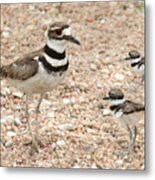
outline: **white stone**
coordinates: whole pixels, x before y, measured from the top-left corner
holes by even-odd
[[[14,117],[10,115],[8,116],[6,116],[1,119],[1,124],[12,123],[14,122]]]
[[[117,160],[115,161],[117,165],[122,165],[124,161],[120,159],[121,160]]]
[[[59,140],[55,143],[60,147],[64,147],[66,145],[65,141],[61,140]]]
[[[13,96],[15,97],[22,98],[23,97],[23,93],[19,92],[13,92]]]
[[[66,124],[62,124],[58,126],[59,129],[63,131],[68,130],[73,130],[74,129],[74,125],[72,124],[68,124],[70,123]]]
[[[5,143],[5,147],[9,147],[13,145],[13,142],[10,140]]]
[[[46,108],[50,106],[51,105],[52,105],[51,101],[44,99],[43,98],[41,105],[41,106]]]
[[[79,168],[81,167],[77,164],[72,167],[73,168]]]
[[[16,136],[16,133],[12,131],[8,131],[7,134],[7,136],[12,137]]]
[[[22,124],[19,118],[15,118],[14,122],[16,126],[17,125],[21,125]]]
[[[54,112],[50,112],[47,114],[47,118],[54,118]]]
[[[103,116],[107,116],[111,114],[111,113],[110,109],[104,109],[103,112]]]
[[[120,74],[121,73],[116,73],[115,75],[115,79],[120,80],[118,81],[123,81],[124,79],[124,75]]]
[[[65,105],[71,104],[69,103],[71,102],[70,99],[66,98],[65,98],[64,97],[63,102]]]
[[[5,87],[3,89],[2,87],[1,94],[4,96],[6,96],[10,94],[10,92],[9,88]]]

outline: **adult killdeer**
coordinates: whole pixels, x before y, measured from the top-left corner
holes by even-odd
[[[40,98],[38,104],[36,108],[36,120],[37,122],[39,110],[41,102],[45,93],[52,90],[59,85],[64,78],[69,65],[69,61],[66,55],[66,50],[65,52],[67,42],[72,42],[80,46],[80,42],[71,35],[71,27],[67,24],[60,22],[56,22],[49,27],[47,34],[47,44],[41,49],[24,56],[13,63],[9,65],[5,66],[0,69],[0,74],[2,78],[6,78],[9,80],[10,84],[14,86],[26,94],[26,116],[29,126],[30,131],[32,138],[32,152],[38,152],[38,147],[40,142],[38,136],[38,128],[36,128],[35,134],[33,134],[31,124],[29,118],[28,107],[29,101],[29,97],[31,94],[38,93],[40,94]]]
[[[130,142],[128,146],[127,153],[131,150],[135,142],[137,133],[137,129],[136,126],[138,122],[142,117],[144,113],[143,113],[145,109],[144,105],[142,104],[135,103],[129,100],[126,100],[123,93],[120,89],[111,89],[108,96],[103,98],[105,100],[109,100],[110,102],[110,110],[111,110],[114,117],[119,123],[126,126],[130,136]],[[134,130],[132,131],[131,127],[130,126],[134,127]]]
[[[132,50],[134,51],[130,51],[128,55],[129,56],[125,58],[126,61],[130,61],[132,69],[136,71],[137,72],[141,72],[142,74],[142,81],[144,81],[144,77],[145,63],[145,57],[141,57],[140,53],[138,51]]]

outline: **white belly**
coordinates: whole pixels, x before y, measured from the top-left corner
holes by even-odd
[[[136,125],[139,121],[143,120],[144,122],[144,112],[142,111],[138,112],[137,112],[126,115],[122,115],[118,117],[116,116],[114,116],[117,121],[123,125],[129,124],[130,125]]]
[[[34,76],[27,80],[22,81],[20,80],[10,80],[11,85],[15,86],[16,88],[25,93],[31,94],[34,93],[44,93],[52,90],[56,87],[62,82],[65,77],[66,72],[60,73],[53,73],[47,74],[49,73],[41,72],[43,73],[38,73]]]

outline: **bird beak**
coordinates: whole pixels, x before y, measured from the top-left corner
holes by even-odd
[[[102,100],[107,100],[111,99],[107,96],[102,98],[104,99]]]
[[[131,59],[130,57],[126,57],[127,58],[123,59],[127,61]]]
[[[72,36],[70,35],[65,35],[64,38],[65,40],[69,41],[78,45],[81,45],[81,43],[76,39]]]

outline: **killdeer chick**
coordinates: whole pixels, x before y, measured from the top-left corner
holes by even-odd
[[[129,56],[125,58],[126,61],[130,61],[131,65],[131,68],[137,72],[141,72],[142,74],[142,81],[144,81],[144,77],[145,63],[145,58],[143,57],[141,57],[140,53],[138,51],[132,50],[134,51],[130,51],[128,55]]]
[[[32,152],[38,152],[38,148],[40,144],[38,133],[38,126],[34,135],[30,120],[29,118],[28,107],[30,95],[36,93],[41,94],[36,109],[36,117],[35,119],[37,123],[40,105],[42,100],[45,93],[50,91],[57,87],[61,83],[64,78],[69,65],[69,61],[66,55],[66,46],[67,42],[71,42],[80,45],[80,42],[71,35],[71,27],[67,24],[60,22],[56,22],[49,27],[47,34],[47,44],[41,49],[37,51],[28,54],[19,59],[13,63],[9,65],[5,66],[0,69],[0,74],[2,78],[6,78],[9,80],[10,84],[14,86],[18,89],[26,94],[26,117],[29,127],[32,138]]]
[[[125,99],[123,92],[119,89],[111,89],[108,96],[103,98],[105,100],[109,100],[110,104],[110,109],[115,119],[121,124],[126,126],[129,133],[130,138],[130,142],[127,149],[127,153],[131,151],[136,139],[137,132],[137,128],[136,125],[143,115],[142,113],[144,112],[145,108],[143,104],[139,104]],[[133,132],[131,128],[131,127],[134,127]]]

